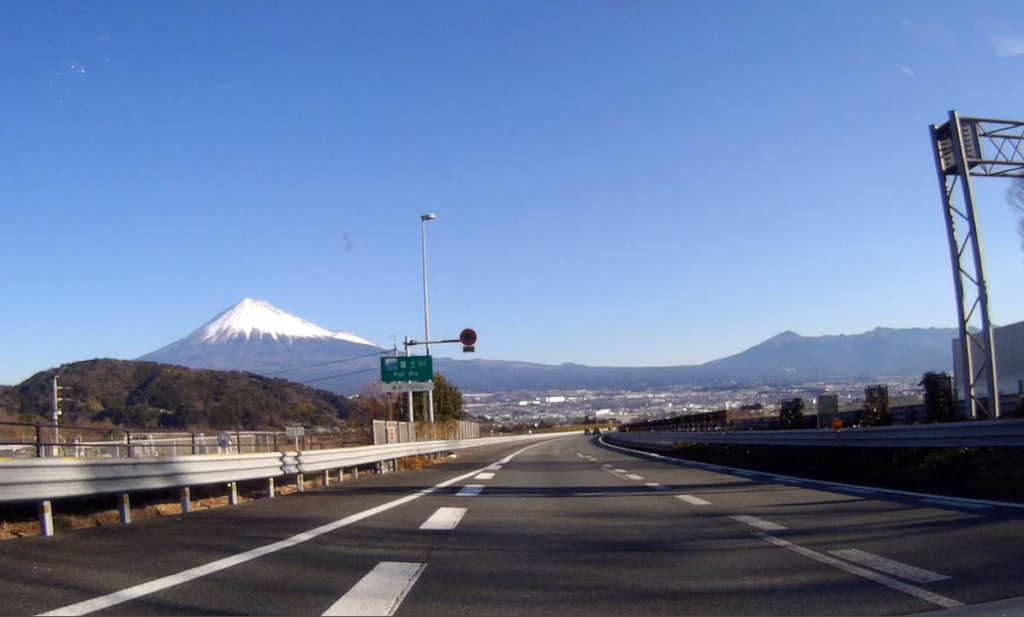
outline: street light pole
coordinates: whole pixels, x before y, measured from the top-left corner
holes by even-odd
[[[423,293],[425,341],[430,341],[429,330],[427,276],[426,253],[426,244],[425,223],[436,218],[433,213],[421,215],[421,242],[422,264]],[[427,398],[427,419],[430,424],[434,424],[434,415],[433,394],[432,390],[426,392]],[[426,355],[429,355],[429,344],[425,344]]]

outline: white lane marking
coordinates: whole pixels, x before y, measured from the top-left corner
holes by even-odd
[[[583,454],[581,453],[576,453],[578,457],[583,458],[585,458]]]
[[[982,504],[941,499],[922,499],[921,502],[946,507],[963,508],[981,510],[985,510],[990,509],[990,506]]]
[[[468,497],[474,497],[479,495],[485,487],[482,485],[465,485],[455,496]]]
[[[649,487],[656,490],[669,490],[665,486],[658,484],[660,483],[655,483],[651,482],[653,483],[645,483],[645,486]]]
[[[461,520],[466,512],[468,508],[448,507],[441,507],[422,524],[418,529],[425,530],[449,530],[454,529]]]
[[[602,467],[607,468],[613,468],[614,466],[610,464],[603,464]]]
[[[322,616],[387,616],[394,615],[403,600],[422,573],[427,564],[423,563],[391,562],[381,562],[326,611]]]
[[[471,477],[483,470],[479,469],[442,482],[434,486],[299,534],[283,540],[224,558],[171,575],[143,583],[102,596],[65,606],[41,614],[42,616],[57,615],[84,615],[146,596],[252,560],[308,541],[320,536],[405,504]],[[520,453],[545,443],[539,442],[525,447],[500,460],[499,464],[507,463]]]
[[[1020,509],[1024,509],[1024,504],[965,498],[952,498],[892,489],[876,488],[875,492],[890,495],[898,495],[919,498],[926,498],[945,499],[951,503],[969,508],[968,504],[981,506]],[[707,464],[679,459],[624,447],[609,443],[604,443],[607,447],[639,455],[644,457],[661,461],[677,466],[692,467],[727,471],[734,470],[733,468]],[[791,480],[829,487],[840,488],[846,488],[852,485],[804,478],[790,478]],[[851,486],[855,489],[860,489],[863,487]]]
[[[496,471],[501,469],[502,465],[498,464],[494,464],[485,468],[485,470],[490,471]]]
[[[638,481],[643,480],[643,477],[635,474],[627,474],[624,476],[628,479]]]
[[[484,472],[478,474],[474,476],[474,480],[489,480],[494,478],[495,474],[492,472]]]
[[[775,523],[752,516],[744,515],[734,515],[729,517],[735,520],[752,526],[765,531],[786,530],[786,527]]]
[[[711,505],[711,502],[702,499],[695,496],[689,495],[676,495],[676,499],[677,498],[692,505],[702,506],[707,505]]]
[[[627,472],[625,471],[627,470],[616,468],[612,471],[623,474]]]
[[[931,583],[950,579],[951,577],[882,557],[856,549],[843,549],[829,552],[836,556],[912,582],[921,583]]]
[[[852,565],[840,560],[805,548],[763,532],[753,532],[754,536],[768,542],[825,564],[918,598],[945,608],[952,608],[964,606],[961,602],[865,569]]]

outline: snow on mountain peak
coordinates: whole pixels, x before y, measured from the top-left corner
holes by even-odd
[[[338,339],[365,345],[374,344],[346,332],[326,330],[307,321],[284,312],[263,301],[246,298],[220,314],[193,334],[201,342],[217,343],[244,336],[247,340],[253,337],[269,337],[276,340],[280,337],[297,338]]]

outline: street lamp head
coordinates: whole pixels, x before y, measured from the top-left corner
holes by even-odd
[[[420,217],[422,221],[434,220],[436,218],[434,214],[432,213],[428,213],[430,214],[425,214]]]

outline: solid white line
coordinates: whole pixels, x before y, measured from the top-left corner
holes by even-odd
[[[922,499],[921,502],[946,507],[965,508],[969,509],[984,510],[990,509],[990,506],[982,504],[949,500],[941,499]]]
[[[155,593],[252,560],[262,556],[286,549],[392,509],[471,477],[483,470],[479,469],[442,482],[434,486],[299,534],[283,540],[224,558],[199,566],[102,596],[58,608],[41,614],[45,616],[54,615],[84,615]],[[529,449],[545,443],[539,442],[525,447],[500,460],[498,464],[508,463],[512,458]]]
[[[753,516],[743,515],[735,515],[729,517],[735,520],[766,531],[784,530],[788,528],[784,526],[768,521]]]
[[[427,563],[381,562],[335,603],[322,614],[326,617],[347,616],[389,616],[394,614],[425,568]]]
[[[753,535],[763,540],[825,564],[918,598],[945,608],[952,608],[964,606],[963,603],[908,584],[903,582],[847,563],[838,559],[810,550],[762,532],[754,532]]]
[[[658,490],[668,490],[666,486],[661,485],[658,483],[645,483],[645,486],[647,486],[653,489]]]
[[[707,505],[711,505],[711,502],[706,501],[700,498],[690,495],[676,495],[676,499],[677,498],[692,505],[702,506]]]
[[[455,496],[468,497],[474,497],[479,495],[485,487],[482,485],[465,485]]]
[[[854,549],[845,549],[843,550],[830,551],[831,554],[862,565],[917,583],[931,583],[950,579],[951,577],[878,556],[871,553]]]
[[[454,529],[461,520],[466,512],[468,508],[446,507],[441,507],[422,524],[418,529],[425,530],[449,530]]]
[[[473,480],[489,480],[494,478],[495,474],[492,472],[485,472],[475,475]]]

